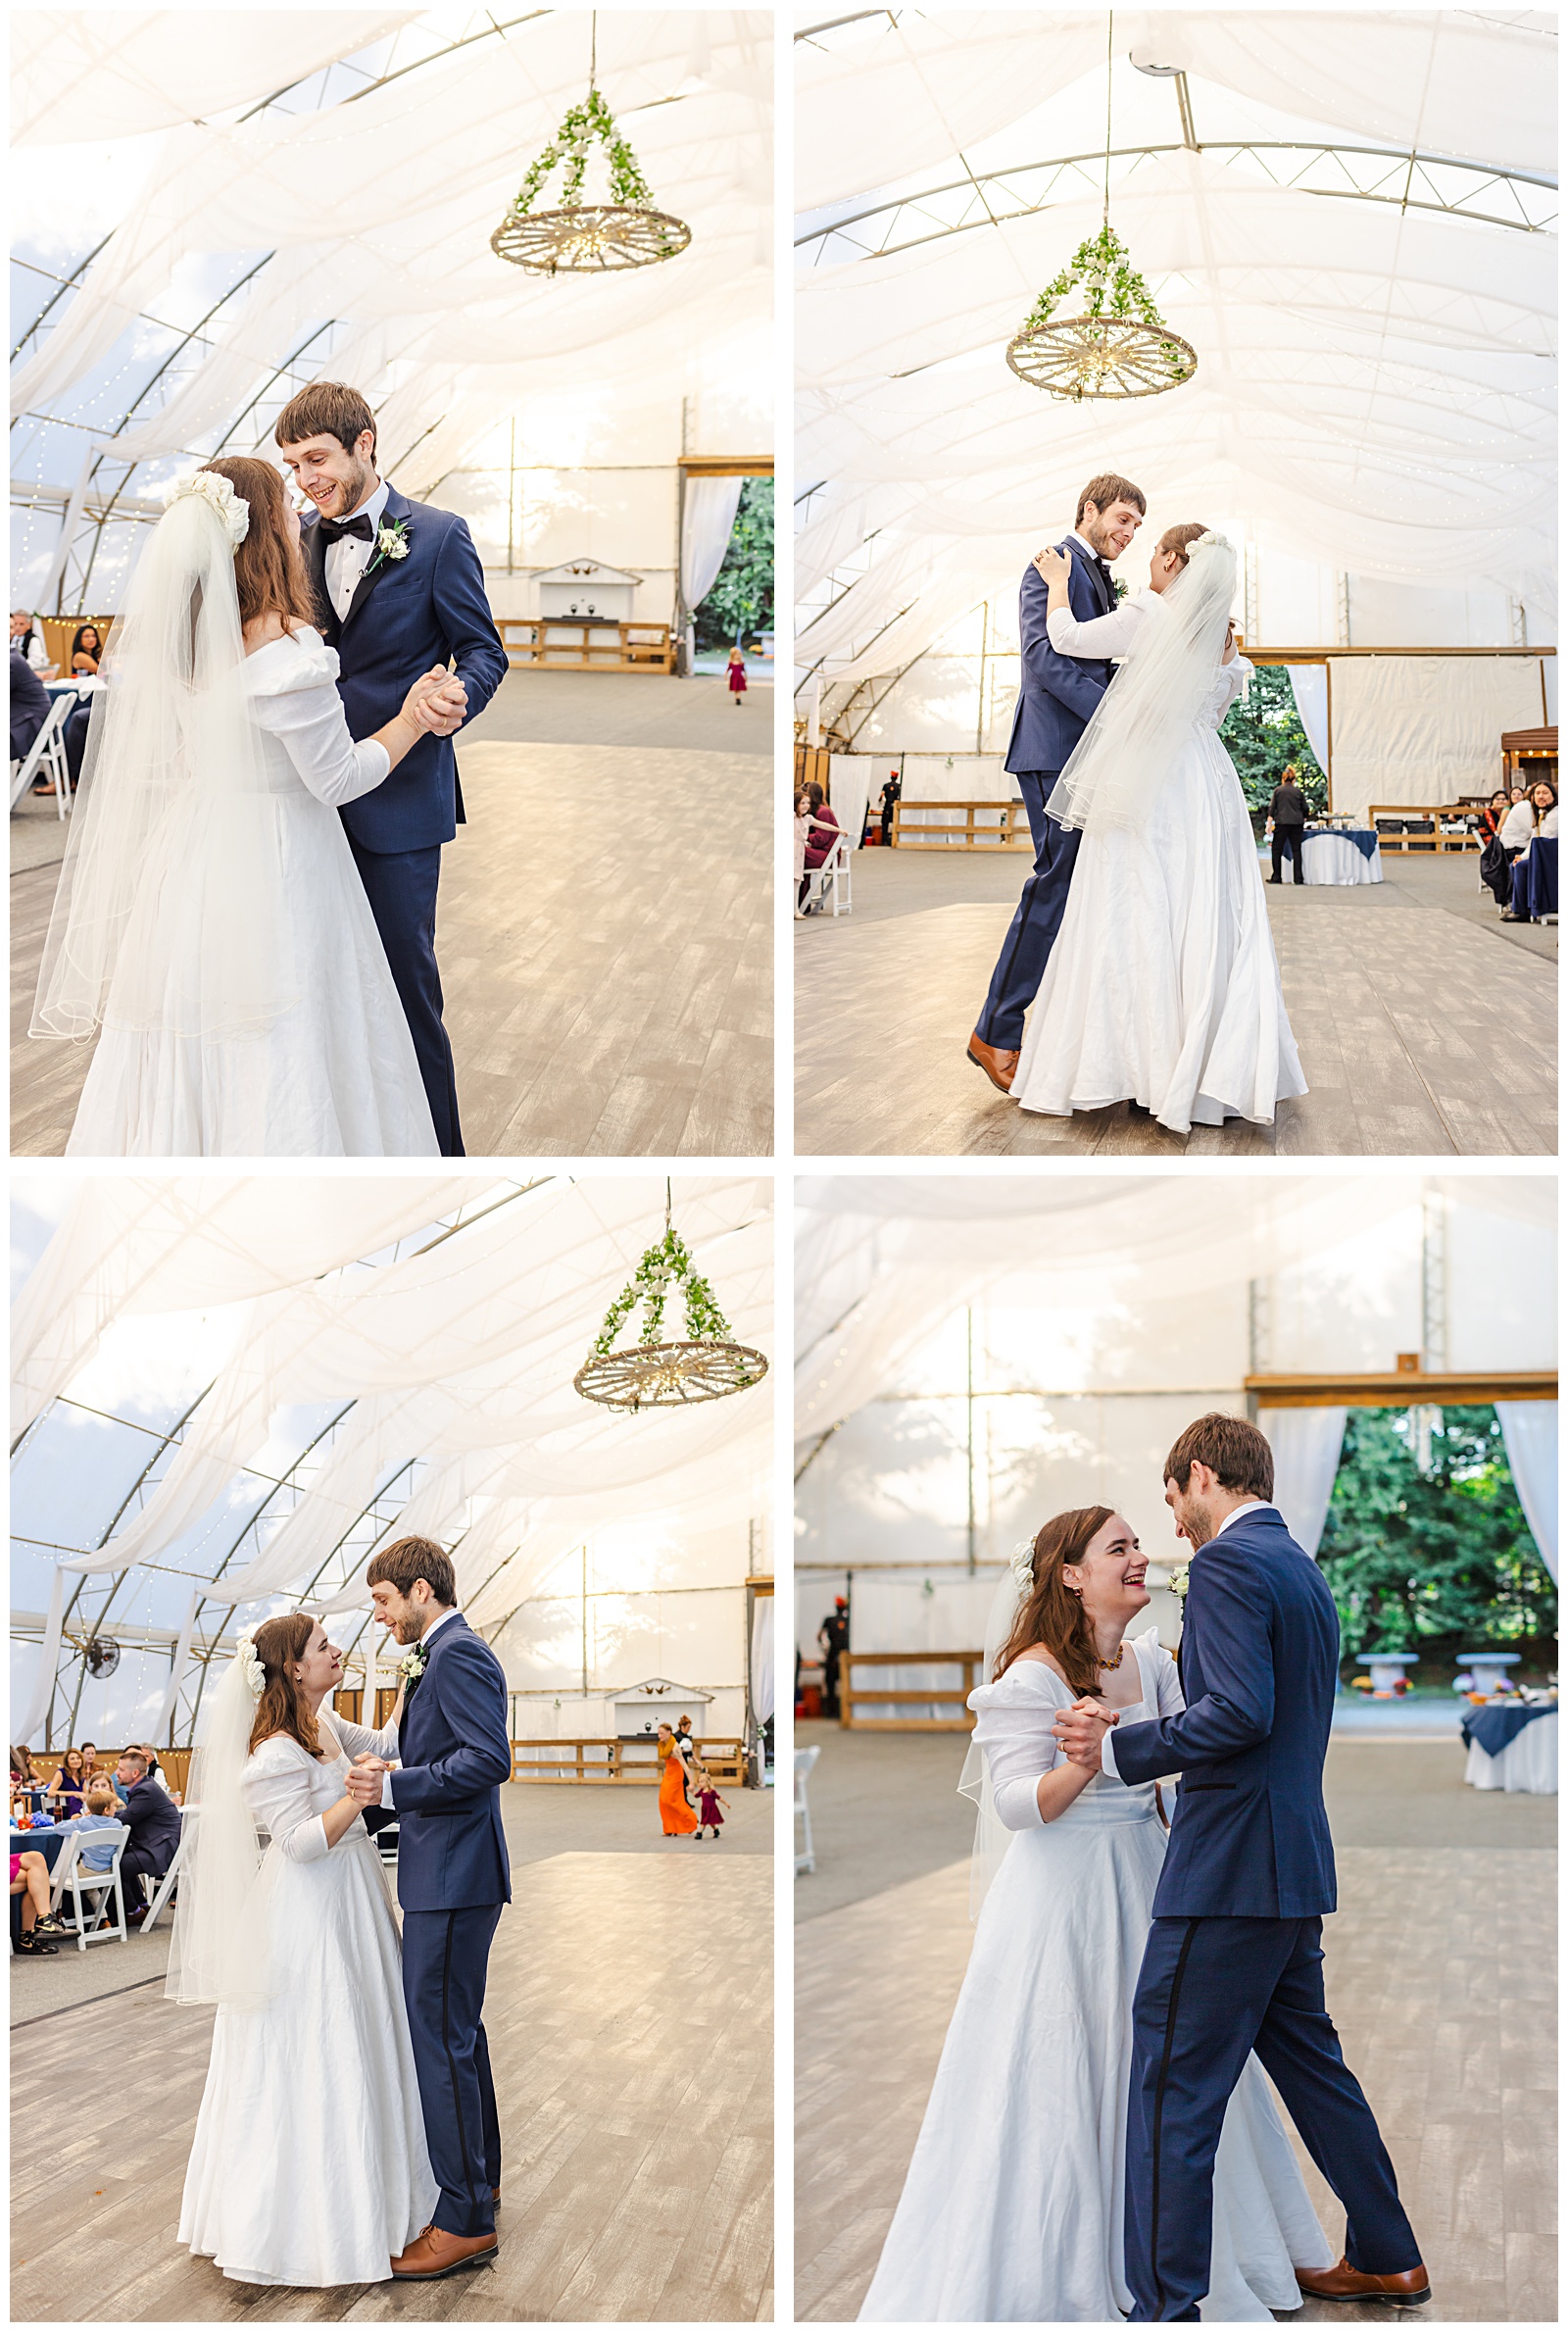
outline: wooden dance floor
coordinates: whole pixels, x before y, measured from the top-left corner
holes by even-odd
[[[1310,1092],[1281,1105],[1274,1127],[1196,1128],[1185,1141],[1121,1105],[1061,1119],[1027,1114],[995,1090],[964,1056],[1028,864],[953,868],[936,854],[866,852],[855,859],[856,910],[847,918],[813,917],[796,925],[796,1150],[807,1155],[1070,1156],[1554,1155],[1556,1150],[1556,965],[1468,911],[1474,871],[1445,865],[1397,869],[1380,887],[1289,887],[1266,894],[1287,1004]]]
[[[87,2322],[392,2321],[751,2321],[772,2319],[772,1860],[764,1854],[700,1861],[632,1853],[566,1853],[519,1867],[492,1956],[485,2018],[500,2105],[504,2165],[497,2267],[403,2291],[387,2283],[323,2291],[272,2291],[226,2282],[209,2260],[193,2260],[175,2243],[182,2176],[205,2076],[213,2012],[171,2006],[158,1986],[70,2009],[12,2030],[12,2320]]]
[[[437,940],[466,1146],[470,1156],[754,1156],[772,1152],[773,802],[767,692],[734,720],[735,741],[702,706],[701,733],[723,744],[535,743],[491,735],[494,708],[459,752],[467,821],[444,853]],[[61,1156],[89,1061],[89,1048],[25,1035],[59,868],[52,811],[13,820],[12,931],[13,973],[12,1153]],[[620,694],[619,734],[650,679],[585,676]],[[721,682],[669,685],[721,689]]]
[[[1350,2062],[1373,2102],[1433,2283],[1425,2321],[1555,2322],[1555,1855],[1536,1849],[1349,1847],[1339,1852],[1341,1912],[1324,1924],[1329,2001]],[[797,2316],[840,2323],[857,2315],[896,2205],[970,1948],[967,1861],[809,1919],[796,1930]],[[1331,2242],[1343,2240],[1344,2214],[1297,2142],[1309,2192]],[[1309,2303],[1287,2320],[1389,2321],[1388,2308]]]

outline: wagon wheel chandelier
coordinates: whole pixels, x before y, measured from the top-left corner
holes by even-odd
[[[736,1343],[707,1280],[699,1274],[689,1251],[672,1227],[668,1181],[663,1237],[645,1252],[634,1274],[611,1307],[589,1358],[573,1378],[574,1388],[588,1400],[632,1413],[648,1408],[681,1408],[738,1393],[760,1381],[769,1366],[763,1354]],[[675,1286],[683,1293],[687,1337],[684,1341],[661,1341],[666,1300]],[[642,1333],[637,1343],[615,1350],[616,1337],[639,1303],[643,1309]]]
[[[1198,359],[1193,346],[1166,325],[1124,245],[1109,225],[1108,195],[1111,143],[1111,79],[1113,16],[1107,16],[1107,93],[1103,206],[1102,230],[1082,243],[1067,267],[1042,291],[1022,328],[1007,346],[1006,363],[1019,378],[1062,400],[1127,399],[1156,395],[1183,384],[1196,373]],[[1082,311],[1067,318],[1054,313],[1075,288],[1082,292]]]
[[[604,273],[644,267],[678,256],[692,241],[687,223],[657,209],[639,166],[596,84],[597,16],[592,16],[589,86],[586,101],[568,111],[556,134],[532,164],[505,219],[490,239],[496,255],[534,273]],[[586,169],[596,142],[609,166],[610,202],[584,203],[582,196]],[[533,209],[553,171],[563,170],[558,208]]]

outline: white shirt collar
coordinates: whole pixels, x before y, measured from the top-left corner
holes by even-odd
[[[459,1615],[458,1609],[454,1607],[446,1612],[425,1630],[420,1640],[426,1647],[435,1633],[451,1619]]]
[[[1096,550],[1094,545],[1085,538],[1076,527],[1071,530],[1070,539],[1079,543],[1093,561],[1100,563],[1102,555]]]
[[[1280,1510],[1272,1502],[1257,1501],[1232,1510],[1218,1525],[1214,1534],[1216,1538],[1234,1521],[1267,1513],[1279,1513]]]

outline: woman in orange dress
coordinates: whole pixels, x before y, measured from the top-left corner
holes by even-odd
[[[670,1726],[661,1723],[658,1729],[657,1752],[662,1769],[659,1797],[660,1810],[664,1835],[677,1836],[694,1833],[698,1827],[698,1817],[687,1799],[683,1760],[674,1751],[674,1739]]]

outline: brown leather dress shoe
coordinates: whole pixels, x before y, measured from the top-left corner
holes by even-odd
[[[1004,1094],[1009,1093],[1020,1056],[1018,1051],[997,1048],[986,1043],[976,1034],[971,1035],[967,1048],[967,1059],[983,1070],[995,1087]]]
[[[494,2233],[470,2237],[457,2236],[430,2224],[399,2255],[391,2259],[391,2275],[398,2280],[435,2280],[473,2268],[493,2264],[498,2253],[498,2240]]]
[[[1392,2275],[1380,2275],[1354,2270],[1344,2257],[1335,2267],[1325,2270],[1296,2270],[1296,2280],[1302,2293],[1326,2301],[1352,2303],[1370,2301],[1404,2307],[1424,2306],[1431,2298],[1428,2274],[1423,2264]]]

